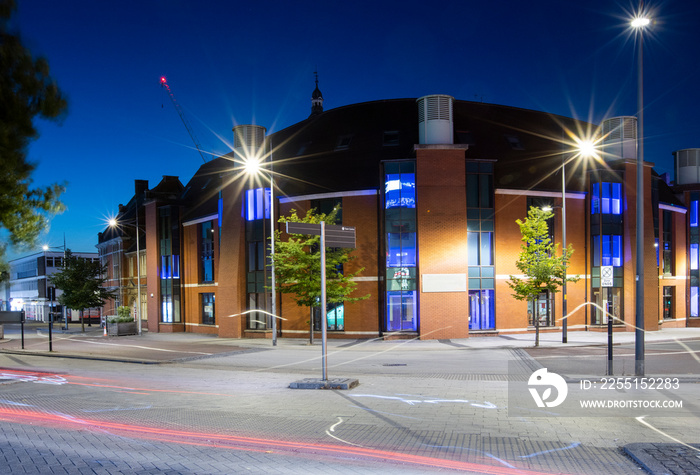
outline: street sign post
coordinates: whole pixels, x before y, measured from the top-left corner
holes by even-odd
[[[21,348],[24,349],[24,333],[25,311],[0,311],[0,325],[7,323],[21,323]]]
[[[601,287],[613,287],[614,283],[614,275],[613,266],[601,266]]]
[[[336,225],[330,225],[323,223],[308,223],[286,222],[286,232],[289,234],[294,234],[321,235],[321,224],[323,224],[325,229],[325,242],[328,247],[347,248],[356,248],[356,238],[355,227]]]
[[[327,350],[326,346],[327,334],[327,318],[326,309],[327,305],[326,282],[326,246],[338,248],[356,248],[356,240],[355,227],[335,225],[328,225],[324,222],[318,223],[301,223],[288,221],[286,224],[286,233],[291,234],[320,235],[321,269],[321,296],[322,322],[321,326],[322,330],[322,380],[327,382]]]

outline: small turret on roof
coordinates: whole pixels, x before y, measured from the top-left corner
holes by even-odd
[[[321,92],[318,87],[318,74],[315,70],[315,84],[316,86],[312,94],[312,104],[310,117],[317,115],[323,112],[323,97]]]

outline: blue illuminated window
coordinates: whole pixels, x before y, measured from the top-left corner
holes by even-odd
[[[467,247],[468,265],[473,266],[489,266],[493,265],[493,233],[489,232],[467,232]]]
[[[416,267],[416,233],[388,233],[387,260],[387,267]]]
[[[173,306],[172,297],[167,295],[162,297],[161,306],[162,304],[161,315],[161,321],[165,323],[173,323]]]
[[[180,279],[179,268],[179,257],[177,254],[172,256],[161,256],[161,272],[160,279]]]
[[[247,221],[250,221],[262,219],[270,219],[270,203],[271,193],[269,188],[257,188],[259,189],[247,190],[246,191],[245,216]]]
[[[400,174],[387,174],[385,184],[385,209],[396,208],[415,208],[415,173],[402,173]]]
[[[693,227],[698,227],[698,202],[697,200],[693,200],[690,204],[690,214],[689,218],[690,226]]]
[[[592,215],[597,213],[619,215],[622,213],[622,188],[620,183],[614,183],[605,182],[601,183],[593,183],[592,187],[591,208]]]
[[[602,246],[601,243],[601,236],[593,236],[593,266],[611,266],[620,267],[622,264],[622,236],[618,235],[602,235]],[[601,252],[602,254],[602,265],[601,262]]]
[[[327,329],[330,330],[338,330],[336,331],[344,330],[344,303],[338,304],[332,304],[328,306],[327,313]]]

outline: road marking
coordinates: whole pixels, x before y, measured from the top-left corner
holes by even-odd
[[[326,434],[335,439],[343,443],[358,447],[363,447],[365,446],[358,445],[339,438],[332,434],[330,433],[335,431],[335,428],[343,422],[343,419],[340,417],[338,417],[338,422],[337,422],[331,426],[329,430],[326,430]]]
[[[391,413],[388,412],[371,409],[365,407],[353,405],[349,405],[349,407],[357,408],[365,410],[365,411],[388,415],[395,417],[407,418],[417,420],[422,420],[419,418]]]
[[[569,445],[569,446],[556,449],[554,449],[538,452],[532,454],[521,456],[519,457],[522,458],[529,458],[553,452],[559,451],[566,450],[580,446],[582,444],[579,442],[575,442]]]
[[[434,404],[445,403],[463,403],[473,405],[471,406],[487,409],[497,409],[498,407],[492,403],[485,401],[481,403],[474,401],[458,399],[440,399],[436,398],[426,399],[408,399],[398,396],[388,396],[365,394],[349,394],[350,397],[369,397],[388,400],[393,400],[403,402],[409,405],[414,405],[422,403]]]
[[[664,352],[656,350],[654,353],[647,353],[647,356],[657,356],[680,355],[689,354],[700,363],[700,358],[696,354],[700,353],[700,350],[691,350],[689,347],[687,351]],[[538,360],[542,359],[573,358],[589,358],[592,356],[604,356],[601,346],[601,350],[599,354],[575,355],[561,355],[539,356],[532,357]],[[635,353],[615,353],[615,357],[635,356]]]
[[[644,420],[645,416],[640,416],[635,418],[638,422],[650,428],[660,434],[668,438],[673,441],[700,453],[700,449],[687,444],[654,427],[650,424]]]

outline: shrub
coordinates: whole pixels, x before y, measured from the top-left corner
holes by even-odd
[[[120,306],[117,311],[118,315],[116,316],[107,316],[107,323],[118,323],[131,322],[135,320],[131,315],[131,311],[130,307],[126,306]]]

